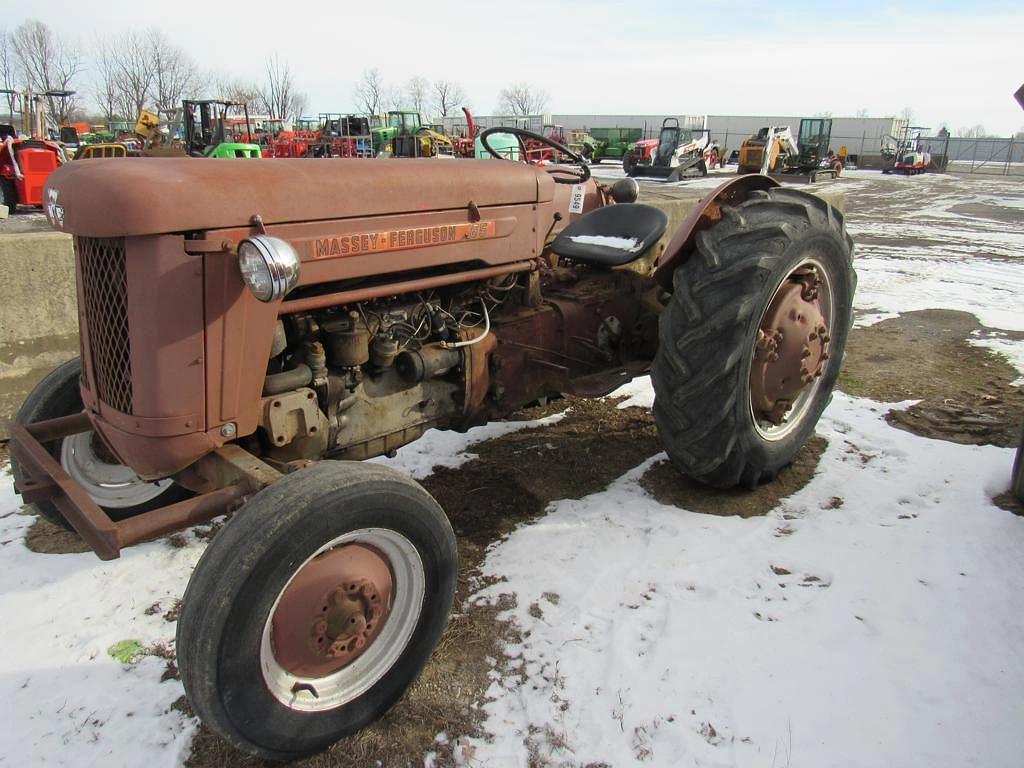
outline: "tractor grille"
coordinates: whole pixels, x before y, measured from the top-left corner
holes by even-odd
[[[82,330],[86,332],[91,350],[93,375],[98,400],[123,413],[131,414],[133,407],[132,376],[127,304],[127,285],[125,247],[123,238],[99,238],[75,237],[75,248],[80,267],[84,305],[82,309]]]

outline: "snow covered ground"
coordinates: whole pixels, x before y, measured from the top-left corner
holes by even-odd
[[[457,752],[468,766],[578,765],[923,767],[928,766],[1019,766],[1024,752],[1024,520],[994,506],[989,498],[1008,487],[1012,450],[932,441],[890,427],[881,417],[891,406],[837,394],[818,427],[829,443],[811,482],[764,517],[744,519],[699,514],[661,504],[640,486],[639,477],[664,456],[654,456],[590,497],[553,502],[544,516],[490,546],[483,574],[500,580],[474,594],[473,601],[495,602],[502,593],[516,596],[508,613],[522,637],[495,666],[484,726],[493,738],[461,741]],[[117,562],[103,563],[90,554],[45,555],[29,552],[22,539],[35,518],[20,512],[8,472],[0,468],[0,617],[0,766],[179,766],[187,758],[196,723],[173,706],[183,692],[160,652],[174,640],[173,609],[206,542],[192,531],[177,548],[162,541],[129,548]],[[914,188],[904,211],[890,192],[901,184],[939,184],[928,176],[883,181],[876,175],[855,175],[845,182],[859,201],[885,200],[891,216],[850,213],[850,226],[858,243],[859,308],[868,323],[907,309],[931,307],[971,310],[988,327],[1024,331],[1024,243],[1019,226],[997,212],[979,222],[974,240],[957,206],[1019,207],[1024,185],[980,193],[965,179],[963,191],[942,200],[925,188]],[[389,462],[421,478],[435,465],[455,467],[472,457],[473,443],[548,422],[493,424],[463,435],[432,432]],[[624,405],[649,405],[652,395],[647,379],[630,384]],[[110,657],[111,645],[136,640],[142,653],[128,664]],[[996,338],[1024,374],[1019,341]]]

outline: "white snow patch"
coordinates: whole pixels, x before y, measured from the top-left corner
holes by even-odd
[[[498,421],[472,428],[464,433],[430,429],[421,438],[399,449],[395,458],[379,457],[368,460],[373,462],[384,463],[418,480],[430,475],[435,466],[454,468],[478,457],[466,450],[471,445],[522,430],[555,424],[566,416],[566,412],[561,412],[540,419],[528,421]]]
[[[830,441],[813,481],[766,516],[744,520],[698,514],[663,506],[637,484],[656,456],[590,497],[553,503],[545,517],[521,528],[491,550],[483,567],[486,575],[503,579],[474,598],[492,601],[504,593],[514,594],[518,605],[507,613],[524,637],[506,651],[524,665],[525,682],[511,676],[490,686],[486,726],[493,739],[474,742],[480,765],[525,765],[531,749],[538,763],[689,766],[847,765],[909,768],[942,765],[1016,766],[1024,748],[1021,645],[1024,635],[1024,520],[993,506],[988,496],[1008,487],[1013,450],[930,441],[887,426],[878,403],[837,394],[818,429]]]
[[[573,242],[581,244],[597,245],[633,253],[638,251],[640,247],[640,242],[637,238],[599,235],[577,235],[569,237]]]

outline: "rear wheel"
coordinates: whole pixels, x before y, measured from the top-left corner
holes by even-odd
[[[682,472],[716,487],[751,486],[769,479],[791,461],[813,431],[836,382],[852,317],[851,308],[856,277],[852,269],[852,242],[845,231],[841,214],[820,198],[794,190],[780,188],[752,194],[749,200],[733,209],[723,208],[723,220],[698,236],[696,253],[674,273],[674,293],[660,320],[659,347],[651,372],[655,393],[654,414],[660,437],[671,459]]]
[[[169,479],[152,482],[145,481],[115,458],[92,430],[48,444],[47,448],[65,470],[113,520],[121,520],[181,500],[189,495],[186,490]],[[15,420],[17,424],[27,424],[80,413],[83,409],[79,386],[81,363],[79,358],[74,358],[55,369],[35,387],[23,404]],[[36,510],[50,522],[69,528],[68,522],[52,503],[44,501],[35,503]],[[16,459],[12,458],[12,470],[17,481],[25,475]]]
[[[637,158],[635,154],[631,152],[627,152],[623,157],[623,170],[627,176],[632,176],[637,166]]]
[[[0,203],[6,206],[10,213],[14,213],[18,204],[17,189],[13,181],[6,179],[0,179]]]
[[[204,722],[237,748],[268,759],[290,759],[314,752],[362,728],[387,711],[418,676],[442,634],[453,599],[458,574],[455,536],[440,506],[416,482],[389,468],[374,464],[326,461],[289,475],[256,495],[220,532],[197,565],[184,596],[177,637],[178,661],[189,702]]]

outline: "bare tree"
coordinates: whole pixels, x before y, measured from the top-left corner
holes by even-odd
[[[910,123],[913,121],[914,113],[912,109],[908,105],[902,109],[900,113],[900,117]]]
[[[357,83],[354,93],[357,106],[364,113],[368,115],[375,115],[380,113],[382,104],[385,98],[385,89],[382,76],[378,69],[372,68],[363,72],[361,80]]]
[[[499,111],[506,114],[525,116],[539,114],[547,107],[548,95],[543,91],[534,89],[526,83],[516,83],[501,90],[499,94]]]
[[[270,116],[285,120],[300,117],[306,102],[306,96],[296,90],[292,72],[287,62],[282,62],[276,53],[266,61],[267,80],[263,92],[263,98],[267,105]]]
[[[30,20],[20,24],[12,36],[16,61],[27,86],[37,92],[72,90],[73,80],[82,68],[82,56],[74,45],[57,37],[46,24],[35,20]],[[74,97],[47,96],[47,109],[57,123],[66,123],[76,108]]]
[[[860,108],[855,112],[855,117],[860,118],[865,118],[869,117],[869,111],[865,108]]]
[[[407,83],[407,99],[410,107],[422,115],[421,116],[426,117],[427,105],[430,84],[426,79],[420,76],[415,76]]]
[[[128,31],[111,42],[109,48],[115,74],[116,111],[126,119],[133,119],[145,108],[151,104],[151,96],[155,75],[154,69],[151,65],[151,52],[146,34],[135,31]]]
[[[270,113],[270,108],[265,99],[263,91],[257,84],[249,82],[235,81],[220,79],[216,81],[216,97],[235,102],[245,103],[250,113]]]
[[[465,93],[460,85],[456,82],[448,80],[436,80],[432,86],[432,104],[437,115],[441,117],[446,117],[466,101]]]
[[[195,96],[199,89],[199,77],[196,65],[183,50],[174,44],[159,29],[151,29],[147,36],[150,49],[150,62],[153,72],[151,101],[160,110],[168,111],[178,108],[183,98]]]
[[[12,35],[5,29],[0,29],[0,85],[3,89],[12,91],[17,90],[17,76],[14,46]],[[13,115],[18,98],[15,93],[4,94],[7,105],[8,122],[13,124]]]
[[[968,127],[962,127],[957,130],[955,135],[959,137],[968,138],[985,138],[989,136],[984,126],[980,124]]]
[[[108,41],[98,40],[95,46],[95,69],[96,73],[92,86],[93,96],[101,111],[104,118],[108,123],[120,117],[124,117],[119,110],[119,94],[118,65],[115,54]]]
[[[389,87],[385,89],[381,100],[383,105],[392,110],[397,110],[406,109],[408,106],[405,93],[399,88],[393,87]]]

